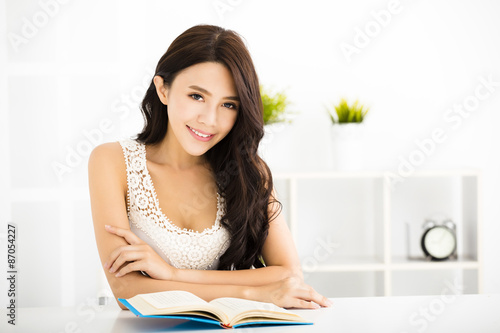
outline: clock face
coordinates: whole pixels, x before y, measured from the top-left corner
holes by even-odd
[[[439,259],[445,259],[451,255],[455,251],[456,245],[456,240],[455,236],[451,230],[445,227],[441,226],[437,226],[428,230],[423,236],[422,243],[422,247],[424,251],[434,258]]]

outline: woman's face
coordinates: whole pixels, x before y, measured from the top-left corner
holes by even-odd
[[[188,154],[195,156],[201,156],[225,137],[231,130],[236,120],[239,107],[239,99],[231,73],[223,64],[212,62],[204,62],[189,67],[178,73],[170,86],[163,93],[164,101],[160,95],[163,103],[167,105],[169,122],[167,132],[167,139],[172,139],[172,134]],[[161,77],[155,77],[155,83]]]

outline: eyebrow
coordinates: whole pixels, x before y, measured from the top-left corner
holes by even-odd
[[[212,96],[212,94],[207,90],[199,86],[195,85],[192,85],[188,87],[190,88],[201,92],[210,96]],[[227,96],[229,97],[224,97],[224,99],[234,100],[236,101],[240,101],[239,97],[237,96]]]

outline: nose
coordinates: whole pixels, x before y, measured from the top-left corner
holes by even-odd
[[[208,103],[207,102],[207,106],[198,114],[197,121],[207,126],[215,126],[217,118],[217,105],[208,105]]]

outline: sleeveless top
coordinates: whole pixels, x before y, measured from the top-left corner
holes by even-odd
[[[145,145],[131,139],[125,139],[118,142],[122,147],[126,163],[127,177],[127,214],[132,232],[148,244],[169,264],[179,269],[217,269],[220,256],[227,250],[230,240],[229,232],[221,225],[220,220],[225,212],[225,203],[223,197],[217,194],[217,213],[213,226],[200,232],[186,229],[182,229],[170,221],[168,217],[161,210],[154,186],[146,164],[146,152]]]

